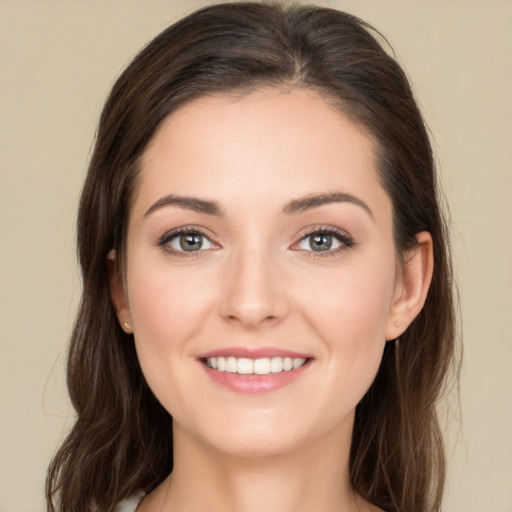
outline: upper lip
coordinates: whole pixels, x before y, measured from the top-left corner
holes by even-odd
[[[312,357],[306,353],[289,350],[273,347],[257,347],[252,348],[244,347],[227,347],[229,348],[216,349],[199,355],[197,359],[205,359],[215,357],[230,357],[257,359],[265,358],[278,357],[303,358],[307,359]]]

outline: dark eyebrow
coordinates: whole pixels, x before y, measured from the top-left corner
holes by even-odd
[[[144,214],[145,217],[154,211],[165,206],[174,205],[184,209],[192,210],[201,213],[218,216],[223,216],[224,214],[216,201],[211,201],[190,197],[176,196],[172,194],[161,198],[154,203]]]
[[[283,213],[288,214],[296,214],[328,204],[347,202],[358,206],[362,208],[374,219],[373,213],[366,203],[352,195],[338,192],[333,193],[303,197],[292,201],[283,208]],[[143,215],[147,216],[154,211],[165,206],[174,205],[184,209],[188,209],[201,213],[218,216],[224,216],[223,211],[215,201],[210,201],[192,197],[176,196],[172,194],[158,199]]]
[[[372,219],[375,219],[372,211],[367,204],[360,199],[347,193],[336,192],[334,193],[324,194],[304,197],[292,201],[283,209],[283,213],[288,214],[296,214],[308,210],[319,207],[323,205],[334,203],[342,203],[347,202],[358,206],[364,209],[369,214]]]

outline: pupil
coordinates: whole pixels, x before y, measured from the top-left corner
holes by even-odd
[[[199,250],[202,245],[202,240],[200,235],[194,234],[184,234],[186,235],[181,235],[180,240],[180,245],[182,249],[186,251],[190,251]]]
[[[327,250],[331,247],[332,243],[332,236],[330,235],[323,234],[321,235],[317,235],[313,236],[313,239],[311,245],[312,249],[315,250],[322,251]]]

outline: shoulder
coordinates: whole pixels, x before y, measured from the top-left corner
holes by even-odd
[[[138,505],[144,496],[144,494],[142,491],[130,497],[119,502],[115,507],[114,512],[135,512]]]

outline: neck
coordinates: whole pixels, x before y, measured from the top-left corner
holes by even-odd
[[[176,425],[174,429],[175,462],[172,477],[161,484],[141,505],[140,512],[183,512],[207,510],[211,512],[261,512],[308,512],[312,510],[326,512],[351,512],[369,510],[364,502],[351,489],[349,474],[349,457],[351,428],[343,432],[335,432],[309,445],[284,453],[262,456],[243,457],[219,452],[183,431]],[[338,442],[333,444],[333,436]]]

